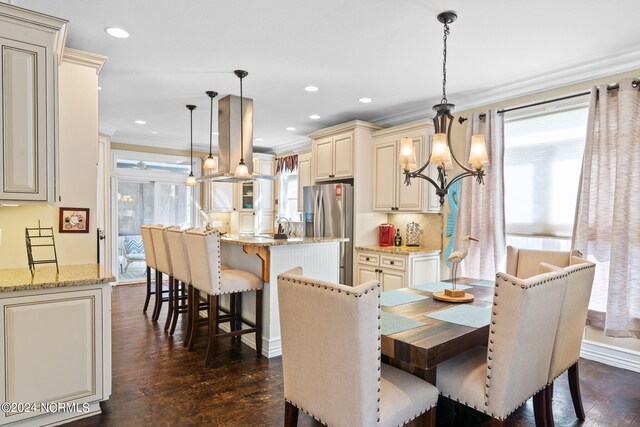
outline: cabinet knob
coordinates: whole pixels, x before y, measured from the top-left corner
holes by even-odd
[[[370,261],[370,257],[366,257],[366,261]]]
[[[390,261],[390,264],[393,265],[394,265],[394,261]]]

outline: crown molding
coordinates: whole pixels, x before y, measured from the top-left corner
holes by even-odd
[[[112,137],[118,129],[116,126],[112,125],[103,122],[99,122],[99,133],[103,134],[109,137]]]
[[[358,120],[353,120],[348,122],[339,124],[318,130],[308,135],[310,139],[311,138],[316,138],[324,136],[335,133],[352,130],[356,128],[362,128],[369,129],[373,131],[378,130],[382,128],[380,125],[366,121]]]
[[[90,67],[94,68],[96,71],[96,73],[98,76],[104,64],[108,57],[92,53],[70,48],[64,48],[62,61]]]
[[[592,58],[579,64],[569,65],[550,72],[532,75],[515,81],[488,88],[480,89],[462,94],[453,94],[449,97],[456,105],[456,111],[464,111],[510,100],[517,98],[586,82],[640,69],[640,50],[635,49],[624,52],[612,54],[605,57]],[[425,101],[424,107],[381,117],[371,121],[374,123],[387,126],[395,125],[417,120],[434,117],[434,113],[431,108],[431,103]],[[434,105],[439,100],[435,99],[431,101]]]

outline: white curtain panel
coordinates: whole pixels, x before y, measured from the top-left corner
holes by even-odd
[[[469,119],[467,129],[465,159],[458,159],[466,162],[469,155],[472,134],[484,134],[490,163],[485,170],[484,185],[479,185],[474,178],[464,178],[462,185],[458,218],[458,228],[456,232],[457,241],[455,246],[456,250],[462,250],[462,243],[461,239],[468,235],[477,238],[479,242],[469,242],[469,253],[462,263],[462,269],[458,276],[490,280],[494,279],[505,252],[505,220],[504,197],[504,123],[503,116],[494,109],[486,112],[484,118],[480,120],[480,113],[473,114]]]
[[[619,337],[640,337],[640,192],[637,187],[640,182],[640,90],[633,87],[633,79],[625,79],[619,83],[619,90],[607,90],[607,86],[594,87],[591,94],[586,144],[574,226],[573,248],[579,250],[597,265],[590,306],[588,324],[605,329],[605,335]]]

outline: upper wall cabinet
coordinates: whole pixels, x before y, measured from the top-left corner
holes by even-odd
[[[66,34],[67,21],[29,11],[0,2],[0,72],[1,76],[0,91],[0,202],[23,202],[52,203],[56,201],[57,133],[57,76]]]
[[[353,132],[345,132],[312,140],[312,157],[314,164],[314,181],[323,181],[347,178],[353,178],[353,140],[354,136]]]
[[[410,186],[405,185],[403,171],[398,159],[401,138],[408,137],[413,139],[418,165],[423,164],[430,152],[433,128],[429,121],[424,120],[377,131],[373,133],[374,145],[373,207],[374,211],[391,212],[432,212],[436,213],[440,211],[439,202],[434,188],[422,179],[413,179]],[[434,178],[435,174],[434,168],[431,164],[427,169],[428,176]]]

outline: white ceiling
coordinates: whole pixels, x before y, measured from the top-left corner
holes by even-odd
[[[468,0],[191,0],[187,2],[171,0],[13,0],[16,5],[70,20],[67,46],[109,56],[100,76],[100,122],[103,129],[115,130],[114,141],[188,149],[189,119],[185,104],[194,103],[199,107],[194,114],[195,146],[208,147],[209,103],[205,90],[216,90],[221,96],[239,93],[239,81],[231,72],[238,68],[250,72],[244,83],[244,95],[254,99],[254,137],[263,139],[254,145],[279,151],[308,140],[305,136],[314,130],[353,119],[390,123],[431,114],[431,106],[441,98],[442,25],[434,17],[443,10],[454,9],[460,17],[451,27],[448,61],[448,101],[468,107],[500,99],[501,94],[525,94],[544,88],[640,67],[638,20],[640,1],[636,0],[552,0],[523,1],[503,0],[472,1]],[[108,25],[122,27],[132,35],[127,39],[116,39],[103,32]],[[310,83],[321,88],[312,94],[302,89]],[[374,98],[370,105],[357,102],[360,97]],[[307,118],[311,114],[321,115],[320,121]],[[147,125],[136,125],[133,120],[145,120]]]

